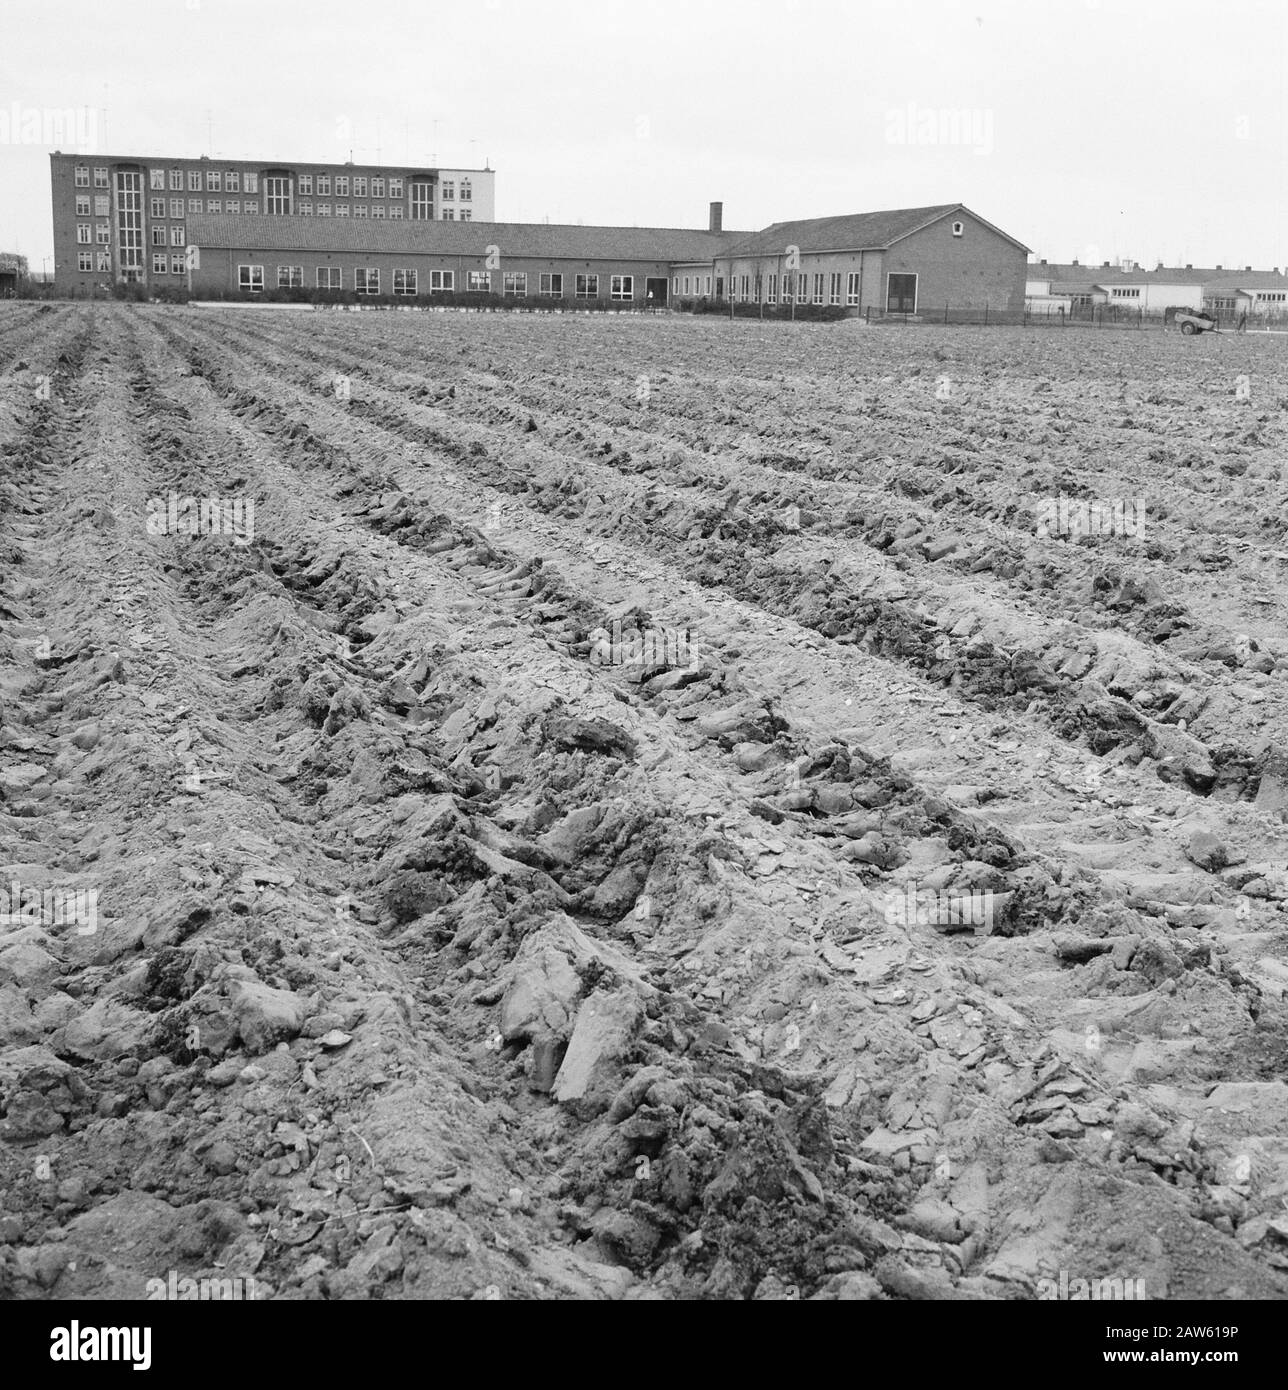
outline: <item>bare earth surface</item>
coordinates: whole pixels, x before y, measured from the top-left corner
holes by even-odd
[[[1050,1280],[1133,1278],[1150,1298],[1284,1298],[1288,1284],[1288,378],[1282,340],[1087,331],[789,326],[652,317],[282,313],[16,304],[0,314],[0,883],[96,893],[94,930],[15,910],[0,926],[0,1297],[143,1297],[151,1278],[253,1278],[258,1298],[1036,1298]],[[1038,499],[1144,498],[1145,535],[1071,539],[1035,534]],[[147,501],[170,495],[254,500],[254,537],[148,533]],[[690,661],[595,665],[590,632],[612,624],[691,641]],[[889,907],[906,890],[990,893],[991,925],[904,919]]]

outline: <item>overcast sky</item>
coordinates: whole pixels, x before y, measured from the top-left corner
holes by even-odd
[[[961,201],[1047,258],[1288,267],[1288,0],[638,0],[364,0],[358,4],[319,0],[48,0],[5,10],[0,70],[0,249],[28,254],[35,270],[51,252],[48,145],[24,143],[32,113],[85,107],[83,131],[110,155],[195,155],[311,161],[371,160],[495,168],[498,220],[705,226],[709,200],[724,200],[726,228],[749,229],[792,218]]]

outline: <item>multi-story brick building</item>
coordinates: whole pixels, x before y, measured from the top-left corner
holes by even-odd
[[[291,163],[212,159],[56,154],[50,155],[56,286],[61,292],[83,292],[118,281],[174,285],[184,273],[189,219],[195,216],[330,218],[372,222],[493,221],[495,213],[495,171],[344,164]]]

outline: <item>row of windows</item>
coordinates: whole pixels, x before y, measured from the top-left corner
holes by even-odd
[[[382,198],[386,197],[386,179],[382,176],[352,176],[352,196],[356,198],[367,198],[369,186],[371,198]],[[316,183],[316,194],[320,197],[332,196],[332,176],[301,174],[298,178],[298,190],[301,196],[313,196]],[[350,197],[350,176],[336,175],[334,179],[334,197]],[[404,194],[404,180],[400,177],[389,177],[388,182],[388,197],[393,198],[402,198]]]
[[[93,215],[101,217],[110,216],[109,195],[96,195],[93,199]],[[91,215],[91,199],[89,195],[77,195],[75,201],[75,212],[78,217],[86,217]]]
[[[162,275],[167,273],[167,267],[170,274],[177,275],[186,274],[186,256],[182,253],[171,253],[167,259],[166,254],[153,252],[152,261],[152,271],[154,275]]]
[[[782,303],[842,304],[842,272],[815,272],[812,277],[806,272],[795,272],[782,275]],[[766,276],[745,274],[729,278],[729,295],[732,300],[744,302],[777,304],[779,300],[779,274],[771,273]],[[672,293],[676,295],[712,295],[712,275],[674,275],[672,281]],[[845,276],[844,301],[848,306],[857,306],[860,301],[860,277],[858,272],[850,272]],[[715,279],[717,296],[724,292],[724,276]]]
[[[378,220],[388,218],[392,220],[403,220],[404,209],[401,204],[388,205],[374,203],[370,208],[370,218]],[[301,201],[296,209],[297,215],[327,217],[332,216],[332,205],[328,203],[319,203],[315,204],[311,201]],[[351,216],[350,204],[335,204],[334,215],[339,218]],[[352,205],[352,216],[359,218],[368,218],[368,207],[364,204]]]
[[[90,251],[80,251],[78,255],[78,271],[85,272],[93,271],[95,267],[95,253]],[[106,251],[98,251],[97,256],[97,271],[102,272],[110,272],[112,267],[111,253]]]
[[[152,191],[182,191],[201,192],[257,193],[259,175],[253,172],[187,170],[171,169],[152,168],[149,172],[149,186]],[[319,197],[332,197],[332,184],[335,197],[349,197],[352,183],[352,197],[365,197],[382,198],[386,196],[386,182],[390,199],[404,197],[403,177],[329,175],[300,174],[298,178],[300,196],[313,196],[315,189]],[[444,180],[441,186],[441,200],[472,202],[472,182],[462,178],[457,189],[456,180]],[[90,166],[79,165],[74,167],[74,182],[77,187],[90,187]],[[94,167],[93,186],[105,188],[109,186],[107,167]]]
[[[254,292],[263,291],[265,282],[263,265],[238,264],[238,288]],[[357,293],[375,295],[380,293],[381,269],[359,267],[354,270],[354,288]],[[418,270],[395,268],[392,273],[392,294],[418,294]],[[502,289],[506,296],[522,298],[528,294],[528,274],[524,272],[505,272],[502,277]],[[608,277],[610,298],[617,300],[631,300],[634,294],[634,275],[612,275]],[[537,278],[539,296],[560,298],[563,294],[564,276],[560,273],[540,273]],[[301,288],[304,282],[303,266],[279,265],[276,270],[278,288]],[[318,267],[315,272],[317,289],[343,289],[343,273],[341,267]],[[598,298],[600,278],[598,274],[577,274],[574,278],[575,298]],[[450,292],[455,290],[455,272],[451,270],[428,271],[430,292]],[[466,272],[466,289],[477,292],[491,292],[491,271],[472,271]],[[154,257],[154,271],[158,261],[165,257]]]

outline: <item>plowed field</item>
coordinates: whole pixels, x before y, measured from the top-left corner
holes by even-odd
[[[1288,1288],[1288,349],[1275,338],[1043,330],[780,325],[654,317],[288,312],[15,304],[0,312],[0,890],[0,1297],[146,1297],[159,1279],[234,1280],[254,1298],[1040,1298],[1077,1281],[1130,1280],[1148,1298],[1284,1298]],[[1135,533],[1064,535],[1034,519],[1053,498],[1141,504]]]

